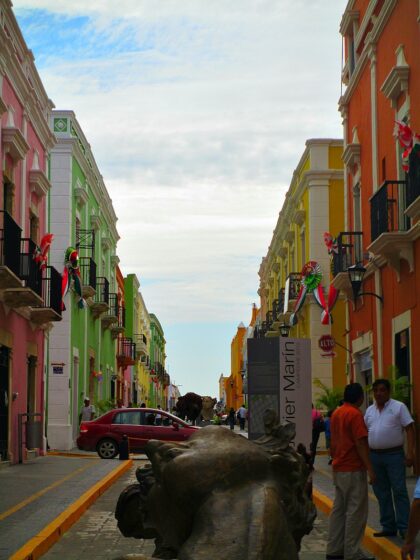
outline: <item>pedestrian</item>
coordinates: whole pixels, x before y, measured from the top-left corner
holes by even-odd
[[[231,430],[234,430],[235,422],[236,424],[236,417],[234,408],[230,408],[230,409],[227,420]]]
[[[320,411],[315,408],[312,403],[312,438],[310,446],[312,457],[312,462],[314,463],[319,439],[321,432],[325,431],[325,426],[323,417]]]
[[[391,398],[391,385],[387,379],[376,379],[372,386],[375,403],[366,409],[365,420],[368,430],[368,437],[370,452],[370,458],[376,475],[373,489],[379,504],[381,529],[372,535],[376,537],[396,536],[397,532],[404,540],[408,525],[410,505],[406,484],[406,467],[413,466],[415,442],[414,422],[405,404]],[[404,433],[407,433],[407,455],[404,454]]]
[[[156,413],[155,420],[155,425],[157,426],[161,426],[162,424],[162,415],[160,413]],[[159,405],[157,405],[157,409],[160,410],[161,410],[161,406]]]
[[[79,417],[79,423],[83,421],[90,421],[94,419],[95,414],[95,410],[94,406],[90,404],[90,399],[85,397],[84,401],[84,405],[81,410]]]
[[[238,409],[237,413],[237,417],[239,422],[240,428],[241,431],[245,430],[245,424],[247,416],[247,409],[246,409],[244,404],[243,403],[239,409]]]
[[[140,424],[142,425],[146,425],[146,421],[147,415],[144,411],[140,411]],[[141,409],[146,408],[146,405],[143,401],[140,406]]]
[[[414,557],[416,545],[416,537],[420,530],[420,477],[418,477],[415,489],[409,517],[408,529],[407,532],[405,542],[401,549],[401,560],[407,560]]]
[[[330,430],[331,418],[333,411],[334,410],[329,410],[327,414],[327,416],[324,421],[325,429],[325,435],[326,447],[329,458],[328,464],[330,465],[332,464],[331,449],[331,432]]]
[[[375,477],[370,458],[367,438],[368,432],[360,408],[364,399],[363,387],[358,383],[351,383],[344,389],[344,404],[331,415],[331,446],[333,474],[333,481],[335,488],[335,495],[333,507],[329,520],[326,560],[340,559],[349,560],[374,560],[365,556],[360,547],[367,521],[368,503],[367,472],[369,476],[369,482],[373,482]]]

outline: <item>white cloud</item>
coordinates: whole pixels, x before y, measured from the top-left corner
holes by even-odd
[[[24,35],[34,40],[33,48],[47,92],[58,108],[74,110],[93,150],[116,208],[120,235],[119,252],[124,272],[138,272],[147,306],[159,316],[163,325],[183,321],[248,321],[250,303],[257,299],[259,261],[266,252],[289,182],[309,137],[341,137],[341,125],[336,105],[340,94],[341,45],[338,28],[347,0],[240,0],[123,0],[117,3],[111,0],[14,0],[14,8],[25,23]],[[45,44],[43,26],[51,26],[50,42]],[[38,10],[47,10],[40,18]]]

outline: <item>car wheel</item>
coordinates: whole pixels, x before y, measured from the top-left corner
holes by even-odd
[[[103,459],[113,459],[118,453],[118,445],[114,440],[110,439],[104,439],[97,443],[97,452],[99,456]]]

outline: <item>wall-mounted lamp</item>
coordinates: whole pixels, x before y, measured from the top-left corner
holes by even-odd
[[[280,324],[280,334],[282,337],[286,337],[290,334],[289,333],[291,326],[284,322]]]
[[[358,297],[361,296],[370,295],[375,297],[383,303],[383,297],[375,293],[371,292],[360,292],[366,270],[361,263],[357,263],[357,264],[350,266],[347,270],[352,288],[353,296],[353,301],[356,303]]]

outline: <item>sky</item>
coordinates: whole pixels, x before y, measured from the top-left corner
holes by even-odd
[[[166,368],[182,393],[193,391],[203,395],[218,396],[219,375],[230,375],[230,345],[239,323],[249,324],[253,302],[258,303],[259,265],[268,248],[289,185],[308,138],[341,138],[342,127],[337,105],[341,89],[341,39],[338,27],[348,0],[134,0],[13,0],[13,8],[46,90],[57,109],[73,109],[88,140],[111,197],[118,219],[120,268],[124,274],[137,273],[147,309],[157,315],[164,329],[166,344]]]

